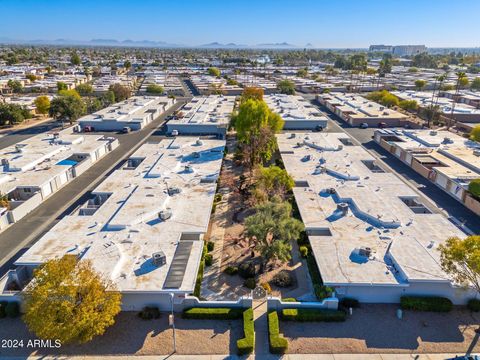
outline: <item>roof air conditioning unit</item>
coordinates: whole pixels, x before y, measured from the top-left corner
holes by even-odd
[[[342,212],[343,215],[346,215],[348,213],[348,209],[349,207],[347,203],[341,203],[337,204],[337,210]]]
[[[473,150],[473,155],[478,156],[480,156],[480,149],[477,149]]]
[[[152,261],[154,266],[159,267],[166,264],[166,257],[163,251],[158,251],[160,252],[153,253],[152,256]]]
[[[370,247],[360,247],[358,251],[358,254],[361,256],[370,257],[372,250]]]
[[[173,213],[172,212],[170,208],[167,208],[167,209],[160,211],[158,215],[161,220],[164,221],[165,221],[171,218]]]

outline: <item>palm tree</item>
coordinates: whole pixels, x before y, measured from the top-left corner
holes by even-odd
[[[457,79],[455,89],[455,93],[452,99],[451,114],[451,120],[453,123],[457,123],[456,122],[454,118],[454,112],[455,108],[456,100],[458,97],[462,81],[466,76],[465,72],[461,72],[461,71],[456,73]]]
[[[435,76],[435,80],[432,95],[431,106],[430,104],[431,113],[427,120],[427,125],[428,129],[430,126],[430,122],[433,121],[435,113],[434,109],[438,109],[437,108],[439,97],[439,92],[441,89],[443,84],[447,77],[448,73],[445,73],[436,77]],[[435,96],[435,92],[437,88],[437,82],[438,84],[438,88],[436,100],[434,102]]]

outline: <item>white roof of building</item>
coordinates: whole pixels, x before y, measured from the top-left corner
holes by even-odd
[[[280,94],[276,94],[272,95],[263,96],[266,103],[272,111],[279,114],[285,121],[304,120],[327,120],[326,116],[319,112],[319,110],[308,102],[301,96]]]
[[[371,284],[398,285],[416,281],[449,281],[440,267],[438,245],[451,236],[465,236],[462,232],[441,214],[415,212],[401,199],[415,199],[420,202],[416,193],[393,174],[369,170],[375,160],[362,146],[348,145],[348,136],[343,133],[312,133],[308,134],[283,134],[277,135],[278,144],[286,169],[296,182],[294,193],[303,221],[308,231],[311,245],[324,282],[331,285],[350,284]],[[370,258],[358,256],[358,250],[362,247],[370,247],[372,252]],[[349,209],[345,216],[337,209],[338,203],[347,203]],[[326,189],[335,189],[335,194],[329,194]]]
[[[219,140],[200,140],[194,137],[179,137],[174,139],[166,139],[157,144],[149,143],[142,145],[129,159],[144,159],[136,168],[126,166],[115,171],[93,191],[93,195],[103,196],[103,200],[99,202],[92,200],[76,213],[65,217],[26,252],[16,263],[21,264],[37,264],[65,254],[76,254],[92,261],[95,268],[116,284],[121,291],[160,291],[166,288],[169,277],[181,276],[175,290],[189,292],[193,290],[203,246],[201,235],[207,231],[218,176],[220,171],[225,141]],[[157,267],[152,262],[152,253],[163,252],[166,257],[166,265]],[[184,268],[179,271],[171,268],[172,261],[182,262]],[[171,218],[162,221],[159,216],[160,211],[171,212]],[[198,234],[195,240],[188,240],[188,234]],[[186,250],[187,254],[177,256],[176,252]],[[91,215],[79,215],[85,210]]]
[[[167,125],[214,125],[227,127],[235,104],[235,96],[209,95],[211,96],[195,97],[181,109],[183,116],[177,119],[170,120]]]

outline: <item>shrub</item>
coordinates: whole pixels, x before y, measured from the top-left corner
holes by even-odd
[[[240,308],[191,308],[183,311],[182,318],[189,319],[204,319],[223,320],[227,320],[238,319],[242,318],[244,309]]]
[[[283,302],[295,302],[299,301],[295,298],[285,298],[280,300]]]
[[[243,316],[244,338],[237,340],[238,355],[244,355],[253,352],[255,341],[254,337],[255,337],[254,329],[253,310],[251,307],[243,312]]]
[[[282,309],[281,316],[282,320],[289,321],[295,321],[306,322],[315,321],[334,322],[338,322],[345,321],[346,317],[346,313],[344,311],[338,310],[310,309]]]
[[[292,285],[293,281],[291,276],[289,272],[284,270],[282,270],[273,277],[273,283],[278,286],[281,287],[288,287]]]
[[[425,296],[402,296],[400,304],[402,309],[407,310],[424,311],[443,312],[447,312],[451,311],[453,306],[452,302],[448,299],[443,297],[439,297],[431,296],[433,297]]]
[[[334,290],[333,288],[323,285],[314,284],[314,291],[317,298],[320,301],[331,296]]]
[[[243,262],[238,268],[238,272],[241,277],[245,279],[251,278],[255,276],[256,274],[255,265],[251,262]]]
[[[205,266],[211,266],[213,262],[213,256],[210,254],[206,254],[205,257]]]
[[[469,184],[468,191],[470,192],[473,197],[480,199],[480,179],[473,179]]]
[[[341,299],[339,303],[340,306],[347,309],[350,308],[358,308],[359,306],[359,302],[357,299],[345,297],[346,298]]]
[[[268,295],[269,294],[272,292],[272,289],[269,283],[263,283],[260,285],[264,288]]]
[[[302,257],[305,258],[308,256],[308,247],[306,246],[300,246],[299,249],[299,251]]]
[[[236,266],[227,266],[224,270],[225,273],[229,275],[234,275],[238,273],[238,267]]]
[[[200,296],[201,289],[201,285],[203,278],[203,274],[205,265],[205,261],[202,259],[200,263],[195,286],[193,295],[197,297],[198,299]]]
[[[244,286],[250,289],[254,289],[256,286],[256,282],[255,278],[249,278],[244,281]]]
[[[278,314],[276,311],[273,311],[268,314],[269,342],[270,352],[276,354],[282,354],[286,352],[288,348],[288,341],[280,334]]]
[[[468,309],[469,309],[474,312],[479,312],[480,310],[480,300],[476,299],[470,299],[467,304]]]
[[[214,201],[216,202],[220,202],[222,199],[223,195],[220,193],[216,193],[214,197]]]
[[[145,306],[138,314],[138,316],[142,319],[146,320],[159,319],[160,317],[160,312],[158,308],[158,307],[153,306],[151,307]]]
[[[7,301],[1,301],[0,304],[0,318],[5,318],[6,316],[6,314],[5,310],[8,303]]]
[[[208,243],[207,241],[207,248],[208,252],[210,252],[214,250],[214,244],[215,246],[214,242],[209,241]]]
[[[8,302],[5,308],[5,312],[6,316],[13,318],[14,318],[20,315],[19,303],[15,301],[10,301],[12,302]]]

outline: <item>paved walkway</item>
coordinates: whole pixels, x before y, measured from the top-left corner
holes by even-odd
[[[266,300],[254,300],[253,304],[254,318],[255,340],[255,351],[254,349],[255,358],[262,359],[270,355],[269,348],[268,321],[267,315],[268,311],[267,302]]]

